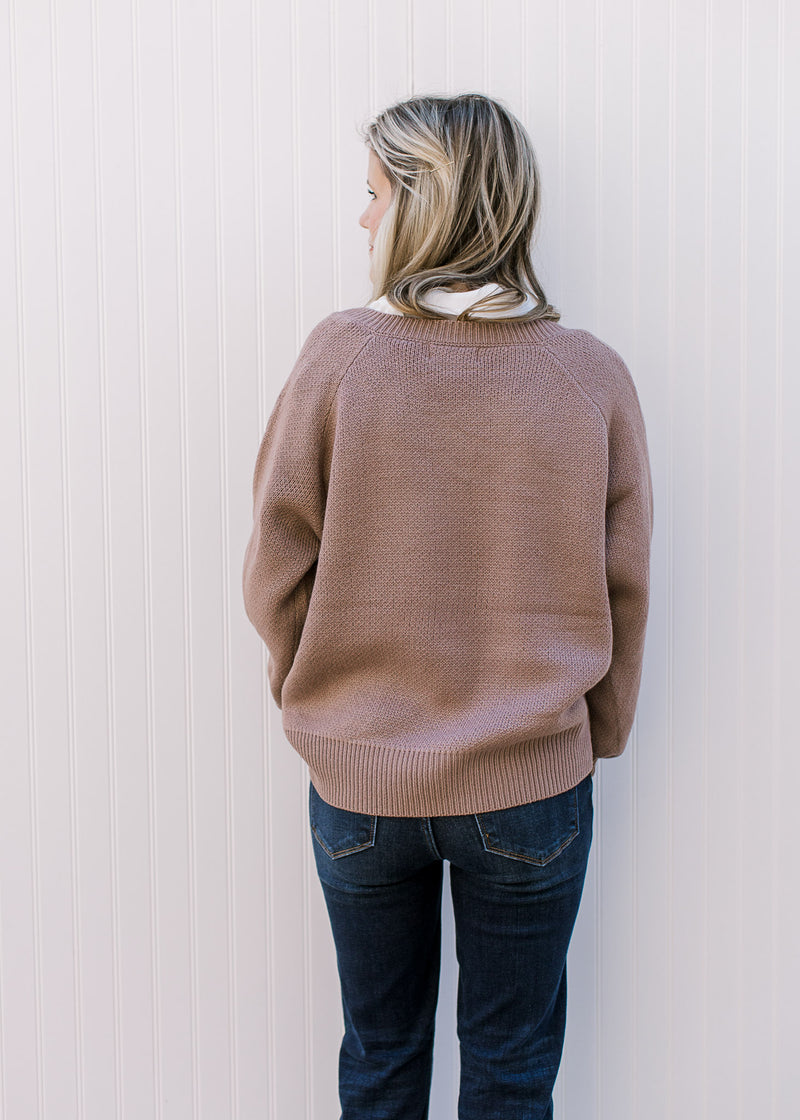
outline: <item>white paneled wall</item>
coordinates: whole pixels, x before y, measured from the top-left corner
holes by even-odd
[[[480,90],[503,98],[529,127],[543,168],[544,210],[537,257],[545,289],[569,326],[587,327],[620,351],[636,377],[647,423],[656,492],[652,608],[639,712],[628,751],[598,768],[596,834],[582,908],[570,953],[569,1033],[557,1091],[556,1120],[792,1120],[800,1098],[800,879],[794,830],[800,754],[795,704],[800,663],[800,440],[800,347],[795,329],[800,298],[800,8],[789,0],[286,0],[2,0],[0,23],[0,205],[2,772],[0,783],[0,1114],[3,1120],[338,1120],[336,1073],[341,1024],[335,957],[307,831],[307,769],[288,744],[266,686],[265,653],[241,606],[241,563],[251,524],[251,472],[265,421],[306,334],[325,314],[369,299],[363,208],[367,157],[355,127],[383,105],[412,93]],[[458,1077],[452,920],[448,894],[431,1120],[455,1120]]]

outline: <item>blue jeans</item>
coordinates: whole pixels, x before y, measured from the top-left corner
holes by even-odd
[[[562,1054],[566,1011],[566,955],[580,903],[592,835],[592,778],[590,774],[572,789],[549,798],[491,812],[435,817],[382,817],[331,807],[309,784],[309,817],[316,865],[331,923],[340,981],[345,1028],[339,1054],[339,1093],[343,1120],[427,1120],[432,1072],[434,1028],[439,985],[443,860],[449,860],[458,965],[457,1025],[460,1053],[459,1120],[551,1120],[553,1113],[552,1091]]]

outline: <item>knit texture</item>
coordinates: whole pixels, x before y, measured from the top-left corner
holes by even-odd
[[[254,524],[244,560],[243,589],[246,613],[268,648],[268,679],[288,740],[308,764],[312,783],[326,802],[356,812],[394,816],[450,815],[491,811],[551,796],[577,784],[601,759],[621,754],[630,733],[639,689],[648,605],[653,500],[644,421],[633,380],[620,355],[589,332],[546,321],[432,319],[390,315],[364,306],[330,314],[311,331],[271,412],[257,456],[253,480]]]

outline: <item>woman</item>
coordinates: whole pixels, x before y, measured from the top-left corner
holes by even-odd
[[[269,682],[288,740],[310,767],[309,814],[315,858],[336,947],[345,1025],[338,1066],[342,1120],[427,1118],[439,973],[443,861],[449,861],[459,967],[460,1120],[531,1120],[552,1116],[552,1097],[565,1031],[567,949],[578,910],[592,835],[592,779],[597,759],[621,754],[631,729],[640,678],[647,611],[652,494],[644,423],[631,375],[617,353],[587,331],[563,328],[534,274],[530,254],[540,198],[538,169],[526,130],[500,103],[479,95],[413,98],[384,110],[367,126],[369,203],[359,222],[369,233],[373,298],[369,305],[332,313],[312,330],[274,406],[258,453],[254,479],[254,526],[243,567],[246,612],[269,649]]]

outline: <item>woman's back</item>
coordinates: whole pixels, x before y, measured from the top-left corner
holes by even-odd
[[[593,770],[594,758],[621,753],[633,721],[646,622],[652,502],[644,425],[633,381],[619,354],[589,333],[545,319],[460,320],[389,315],[368,307],[334,313],[313,328],[272,413],[255,466],[254,495],[258,517],[244,566],[246,611],[270,649],[269,680],[289,740],[308,763],[315,789],[330,803],[362,813],[411,816],[475,813],[548,797],[571,787]]]

